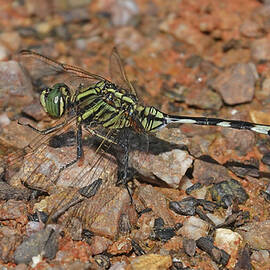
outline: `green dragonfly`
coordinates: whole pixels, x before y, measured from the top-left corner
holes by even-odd
[[[172,123],[219,126],[229,128],[250,130],[255,132],[270,135],[270,126],[241,121],[229,120],[214,118],[169,115],[152,106],[145,106],[140,103],[136,92],[133,86],[128,79],[120,57],[116,49],[113,49],[111,54],[110,63],[110,70],[112,81],[95,74],[90,73],[78,67],[60,63],[47,57],[32,51],[25,50],[20,53],[20,58],[23,66],[27,69],[34,80],[51,76],[57,80],[51,87],[44,87],[40,96],[40,102],[44,110],[50,117],[60,119],[59,123],[47,129],[40,130],[29,124],[24,124],[36,132],[47,138],[61,133],[66,127],[75,126],[76,140],[76,157],[65,164],[59,169],[59,174],[74,166],[80,166],[80,161],[84,159],[88,160],[87,156],[84,157],[84,151],[82,135],[84,129],[91,135],[99,138],[99,144],[96,149],[96,154],[105,147],[108,152],[113,146],[120,147],[122,154],[118,161],[118,183],[126,184],[132,177],[132,170],[128,167],[130,150],[129,131],[144,135],[151,134]],[[64,209],[71,207],[84,199],[80,198],[71,202]],[[100,164],[104,157],[96,158],[95,164]],[[99,184],[90,187],[91,192],[99,187]],[[46,146],[41,141],[38,145],[43,146],[45,152]],[[78,175],[72,180],[77,181],[81,181]],[[94,166],[89,160],[90,172]],[[90,178],[89,170],[83,174]],[[96,180],[101,175],[93,173]],[[55,177],[55,182],[57,182],[58,177]],[[32,177],[32,175],[36,172],[30,172]]]

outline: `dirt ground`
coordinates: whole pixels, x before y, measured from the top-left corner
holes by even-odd
[[[132,204],[128,191],[122,186],[117,186],[117,147],[101,153],[94,149],[90,134],[84,129],[84,158],[58,175],[61,167],[74,159],[76,152],[74,132],[67,133],[69,127],[77,129],[74,121],[53,139],[49,136],[37,135],[33,130],[17,123],[29,123],[39,129],[51,127],[57,122],[43,111],[39,101],[40,91],[48,73],[47,65],[25,65],[19,53],[22,49],[32,50],[62,63],[77,66],[91,73],[100,75],[119,85],[121,81],[109,70],[115,68],[110,62],[111,50],[116,47],[122,59],[129,80],[136,89],[140,104],[151,105],[165,113],[172,115],[212,117],[270,125],[270,0],[172,0],[168,1],[154,0],[26,0],[8,1],[0,0],[0,230],[0,269],[178,269],[232,269],[237,270],[270,269],[270,207],[270,140],[268,135],[242,130],[186,124],[168,126],[152,136],[136,133],[131,135],[133,144],[129,157],[129,166],[136,170],[129,187],[133,200]],[[74,91],[79,88],[82,81],[55,72],[60,66],[55,67],[46,83],[51,87],[54,82],[77,84]],[[70,204],[54,223],[51,218],[62,206]],[[86,185],[95,193],[87,198],[80,193]]]

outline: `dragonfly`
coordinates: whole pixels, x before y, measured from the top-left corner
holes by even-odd
[[[251,131],[263,134],[270,135],[270,126],[243,121],[214,118],[170,115],[152,106],[144,106],[139,99],[136,90],[128,78],[118,51],[114,47],[110,59],[110,66],[111,80],[84,70],[78,67],[62,63],[33,51],[27,50],[21,51],[20,58],[22,65],[27,69],[31,76],[35,80],[53,77],[56,81],[52,86],[43,87],[40,96],[40,102],[45,112],[54,119],[59,119],[57,124],[42,130],[28,124],[23,124],[42,136],[50,138],[56,134],[61,134],[63,129],[71,125],[75,128],[76,146],[76,157],[60,167],[58,176],[54,178],[56,183],[60,175],[75,165],[80,171],[80,163],[89,157],[84,155],[83,136],[83,129],[91,136],[97,137],[99,142],[95,153],[102,152],[105,147],[108,152],[114,147],[121,149],[121,157],[117,161],[118,165],[117,182],[126,185],[128,181],[132,179],[132,169],[128,167],[130,151],[129,131],[147,136],[173,123],[213,126]],[[98,180],[94,181],[85,197],[95,194],[100,185],[99,174],[92,173]],[[57,210],[54,216],[58,216],[67,209],[84,200],[83,198],[72,198],[62,212]],[[90,169],[83,173],[83,177],[90,177],[89,171],[94,170],[93,162],[89,160]],[[46,152],[46,147],[41,140],[38,147]],[[82,181],[78,175],[70,178],[75,181]],[[100,164],[104,157],[96,158],[96,164]]]

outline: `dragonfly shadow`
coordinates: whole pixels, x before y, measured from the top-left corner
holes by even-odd
[[[189,151],[186,145],[172,143],[162,139],[158,138],[153,135],[145,134],[141,134],[129,129],[130,130],[120,131],[118,137],[113,139],[116,143],[109,146],[105,144],[102,146],[102,150],[109,153],[115,153],[123,148],[123,142],[127,135],[128,137],[128,145],[129,151],[136,151],[136,150],[150,154],[157,155],[177,149],[185,151]],[[49,142],[49,146],[54,148],[58,148],[76,145],[76,136],[74,131],[68,131],[68,132],[52,137]],[[83,139],[83,147],[93,147],[94,149],[98,148],[103,140],[96,136],[90,136]]]

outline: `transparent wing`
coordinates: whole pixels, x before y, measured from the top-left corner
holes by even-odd
[[[136,98],[137,96],[137,94],[135,89],[131,83],[128,79],[127,75],[125,70],[121,59],[116,47],[114,47],[111,54],[110,61],[110,65],[109,67],[110,71],[110,75],[112,80],[115,84],[121,88],[122,92],[133,94]]]
[[[22,182],[26,187],[46,193],[47,195],[41,204],[45,208],[40,209],[37,205],[37,209],[42,210],[49,214],[50,222],[54,221],[68,210],[65,218],[68,223],[72,216],[70,213],[76,211],[76,217],[87,222],[90,227],[90,220],[94,223],[94,218],[107,203],[119,192],[119,188],[115,187],[116,179],[117,163],[114,157],[110,153],[110,148],[113,144],[114,136],[104,129],[95,130],[96,136],[91,133],[84,141],[83,147],[84,153],[84,159],[81,164],[77,163],[59,173],[60,168],[67,163],[73,160],[76,156],[76,140],[74,134],[72,136],[68,131],[76,129],[76,122],[71,119],[64,129],[56,131],[53,135],[39,135],[23,151],[17,152],[9,155],[7,162],[9,167],[7,170],[14,166],[19,165],[20,169],[11,179],[7,179],[9,183],[13,186],[24,188]],[[102,179],[102,185],[100,186],[94,199],[82,195],[80,190],[92,184],[98,179]],[[83,212],[82,209],[88,207]],[[67,143],[63,144],[64,141],[68,141]],[[109,140],[103,139],[109,137]]]
[[[60,82],[61,83],[66,83],[69,87],[75,91],[81,87],[87,87],[94,84],[99,81],[107,80],[101,76],[94,74],[88,72],[80,68],[70,65],[60,63],[45,56],[39,54],[33,51],[27,50],[22,50],[18,56],[18,59],[23,68],[26,69],[30,76],[34,82],[38,81],[47,86]]]

